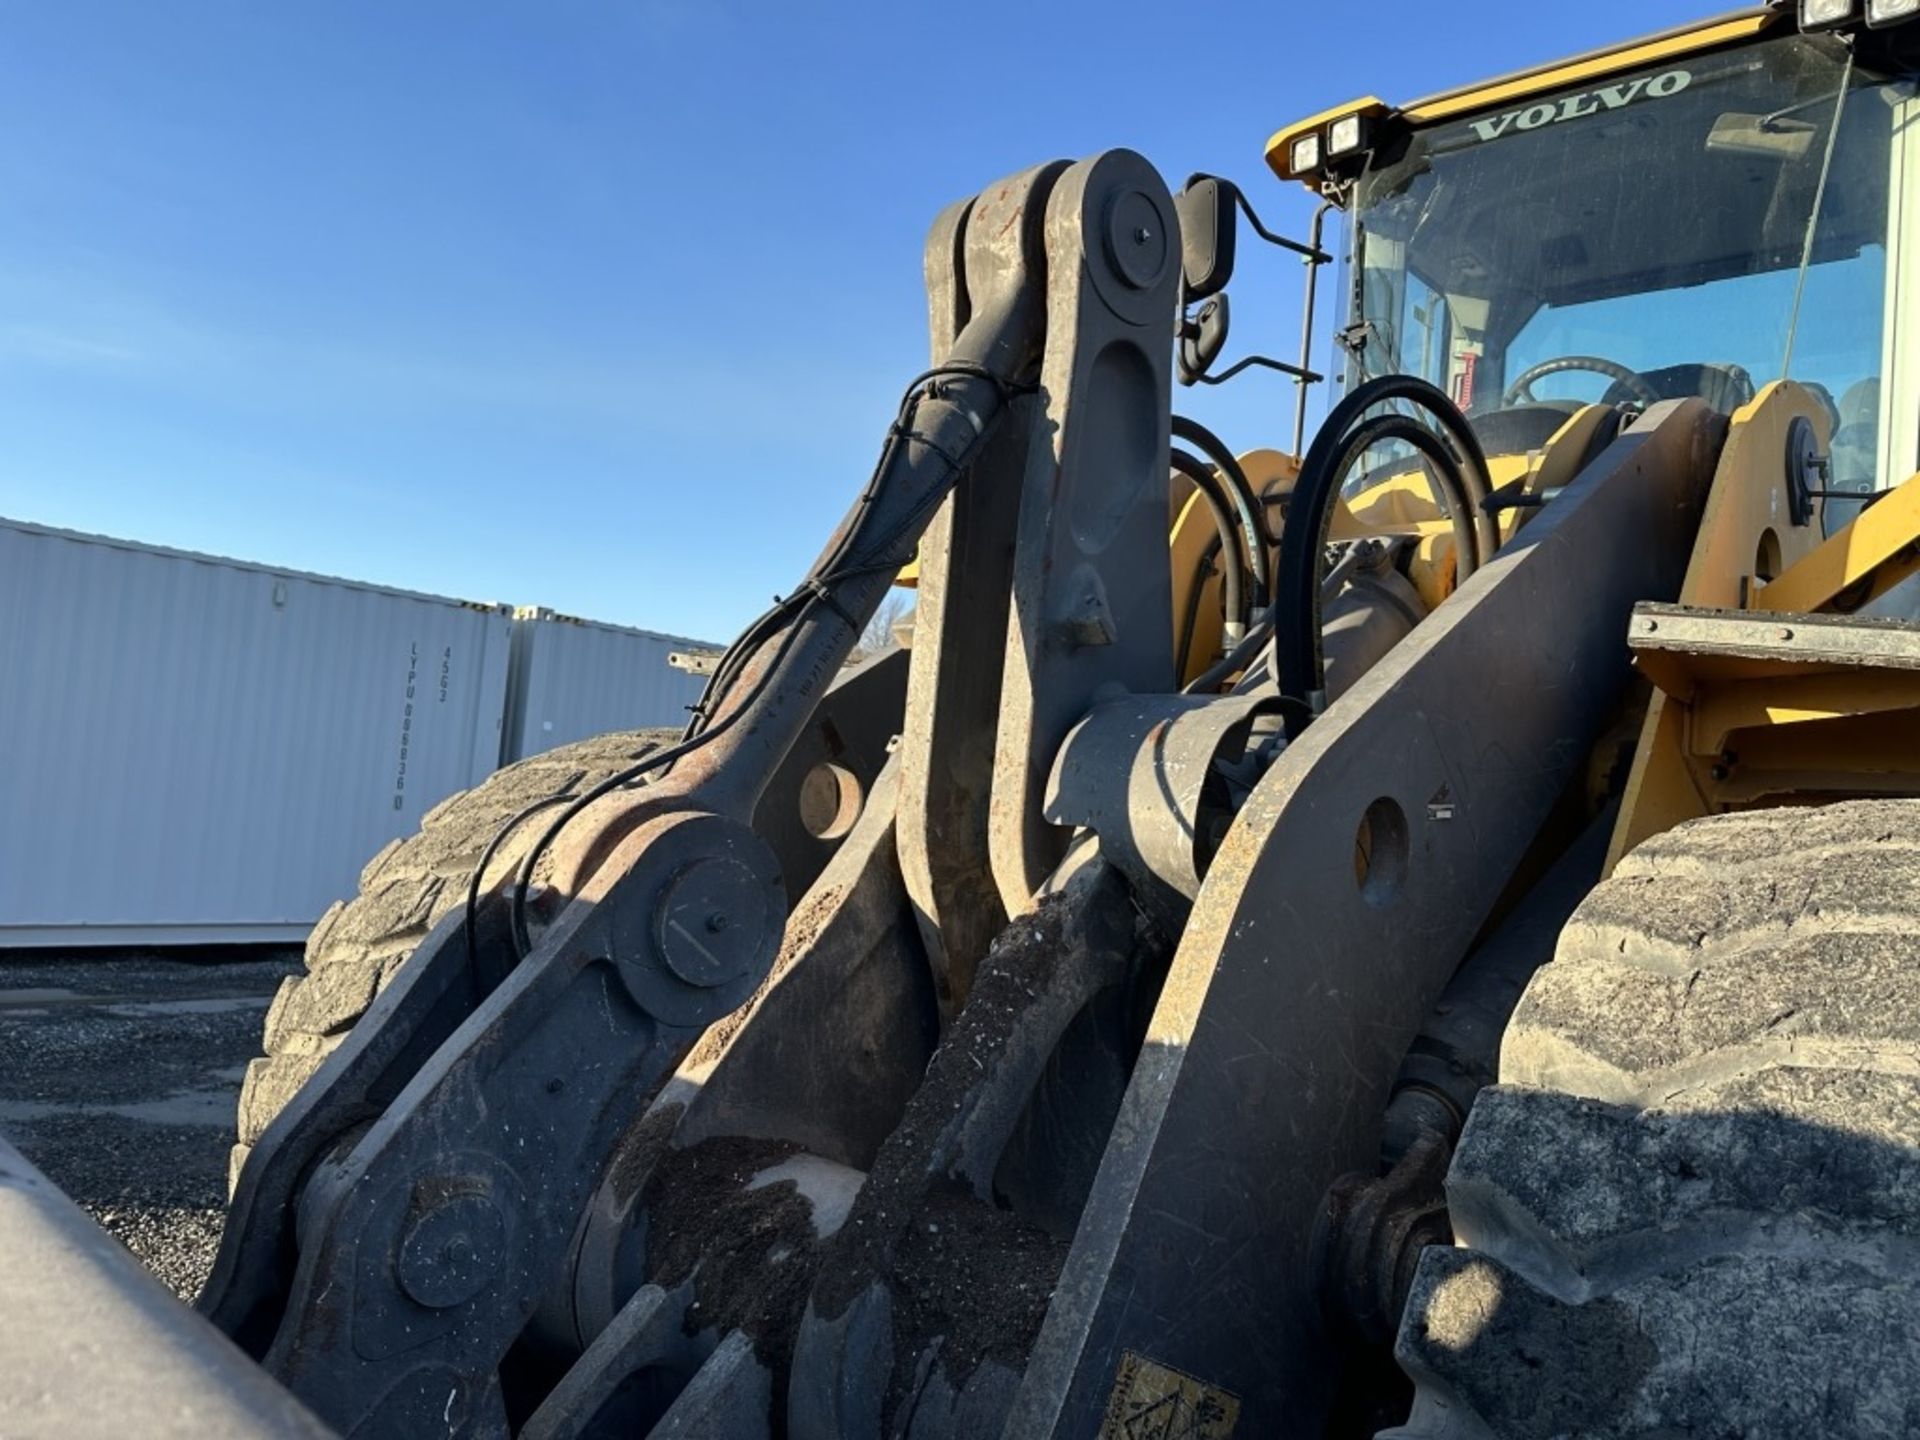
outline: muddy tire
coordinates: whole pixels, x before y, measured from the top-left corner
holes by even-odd
[[[475,788],[449,797],[428,813],[415,834],[392,841],[363,868],[356,896],[331,906],[310,932],[305,948],[305,974],[284,980],[265,1018],[262,1056],[249,1063],[239,1103],[237,1140],[229,1165],[230,1189],[252,1144],[346,1034],[435,923],[464,897],[472,870],[499,829],[530,804],[568,790],[581,791],[619,771],[678,733],[664,729],[612,733],[564,746],[504,767]],[[508,875],[543,828],[537,820],[519,826],[490,864],[488,883]]]
[[[1920,801],[1869,801],[1705,818],[1644,843],[1582,904],[1523,998],[1504,1039],[1500,1083],[1476,1102],[1447,1181],[1458,1248],[1430,1248],[1422,1258],[1396,1352],[1419,1391],[1404,1437],[1823,1437],[1920,1435]]]

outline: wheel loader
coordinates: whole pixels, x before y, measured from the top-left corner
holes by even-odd
[[[242,1098],[228,1227],[195,1315],[171,1303],[16,1155],[6,1151],[0,1434],[568,1437],[1890,1436],[1920,1434],[1920,579],[1920,0],[1807,0],[1741,12],[1407,105],[1368,97],[1278,131],[1265,160],[1318,205],[1307,241],[1276,235],[1244,189],[1207,175],[1173,190],[1131,151],[1037,165],[945,210],[925,245],[931,367],[908,383],[871,475],[808,574],[722,656],[684,734],[609,736],[511,766],[375,858],[275,1001]],[[1309,336],[1290,360],[1233,336],[1227,299],[1236,268],[1302,263]],[[1175,413],[1177,392],[1266,370],[1297,385],[1291,428],[1231,440]],[[845,668],[871,615],[903,577],[917,605],[906,645]],[[1340,375],[1315,374],[1312,315],[1334,286]]]

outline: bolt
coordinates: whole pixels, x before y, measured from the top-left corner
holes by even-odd
[[[451,1196],[418,1216],[405,1232],[397,1259],[396,1274],[401,1287],[413,1300],[431,1309],[444,1309],[464,1303],[480,1292],[501,1262],[506,1236],[506,1220],[496,1205],[483,1194],[471,1191]]]
[[[718,934],[726,930],[730,923],[728,915],[723,912],[716,912],[707,916],[706,927],[710,933]]]
[[[1729,768],[1721,764],[1714,764],[1710,770],[1710,775],[1716,781],[1725,781],[1730,773]]]
[[[1142,226],[1135,229],[1133,236],[1134,241],[1138,244],[1146,244],[1152,237],[1151,233],[1146,227]]]

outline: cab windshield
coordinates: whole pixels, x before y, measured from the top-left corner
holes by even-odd
[[[1420,132],[1374,161],[1354,193],[1357,322],[1348,335],[1352,381],[1391,371],[1418,374],[1444,389],[1473,418],[1528,408],[1544,419],[1592,401],[1641,404],[1693,395],[1728,413],[1776,378],[1810,385],[1831,413],[1836,487],[1866,490],[1897,483],[1915,468],[1913,425],[1897,438],[1888,417],[1900,413],[1890,386],[1898,352],[1887,322],[1900,268],[1895,227],[1918,116],[1911,79],[1866,73],[1837,40],[1796,36],[1611,78]]]

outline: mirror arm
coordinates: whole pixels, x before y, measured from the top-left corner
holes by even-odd
[[[1210,385],[1220,384],[1251,367],[1257,366],[1278,371],[1304,384],[1318,383],[1324,379],[1323,375],[1294,364],[1258,355],[1252,355],[1243,358],[1218,374],[1199,374],[1194,377],[1194,382]]]
[[[1317,239],[1312,243],[1302,243],[1270,231],[1263,224],[1242,191],[1234,187],[1234,198],[1255,233],[1266,242],[1301,256],[1317,266],[1331,263],[1334,257],[1319,246]]]

